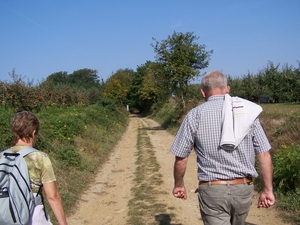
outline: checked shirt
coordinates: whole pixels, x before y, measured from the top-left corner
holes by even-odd
[[[255,168],[255,155],[271,150],[271,146],[261,125],[258,118],[254,122],[250,130],[238,147],[232,151],[226,151],[220,147],[220,143],[222,127],[222,111],[224,99],[224,95],[215,95],[210,97],[209,97],[207,101],[191,110],[186,116],[180,128],[170,149],[170,152],[179,157],[184,158],[188,157],[193,148],[195,151],[197,156],[198,174],[198,179],[204,181],[210,181],[224,179],[226,180],[249,176],[253,177],[257,177],[258,175]]]

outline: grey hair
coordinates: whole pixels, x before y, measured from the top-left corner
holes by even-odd
[[[204,91],[209,93],[212,89],[219,88],[224,91],[226,90],[227,86],[227,79],[225,75],[218,71],[213,71],[206,73],[202,78],[201,84]]]

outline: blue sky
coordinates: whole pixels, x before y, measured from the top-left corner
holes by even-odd
[[[0,81],[11,81],[9,74],[15,68],[15,73],[29,80],[41,81],[54,72],[66,71],[70,74],[76,70],[86,68],[97,70],[99,77],[105,80],[113,73],[120,69],[130,68],[134,70],[148,60],[155,61],[155,51],[150,45],[153,37],[158,40],[164,40],[175,32],[193,32],[198,38],[197,43],[206,45],[206,50],[213,50],[209,67],[200,72],[203,73],[212,70],[219,70],[226,74],[234,77],[245,75],[249,72],[254,74],[267,66],[269,61],[282,66],[286,64],[298,68],[300,57],[300,0],[294,0],[226,0],[188,0],[182,1],[172,0],[111,0],[107,1],[93,0],[0,0]]]

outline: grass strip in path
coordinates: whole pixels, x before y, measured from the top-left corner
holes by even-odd
[[[166,213],[173,208],[168,208],[167,204],[163,203],[162,199],[161,197],[167,194],[166,191],[161,191],[161,186],[163,182],[162,176],[159,171],[160,167],[155,155],[155,152],[151,143],[150,138],[147,133],[149,128],[144,125],[140,121],[139,125],[137,143],[137,150],[136,157],[137,155],[136,165],[137,165],[135,173],[134,186],[131,191],[132,191],[133,197],[128,203],[129,211],[128,213],[129,217],[127,223],[131,225],[140,225],[144,224],[153,225],[157,224],[161,225],[165,225],[170,224],[171,218],[175,215]]]

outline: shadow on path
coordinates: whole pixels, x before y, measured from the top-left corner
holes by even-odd
[[[159,223],[159,225],[182,225],[181,223],[179,224],[171,223],[171,219],[169,215],[167,214],[160,214],[155,216],[155,221],[158,221]]]

